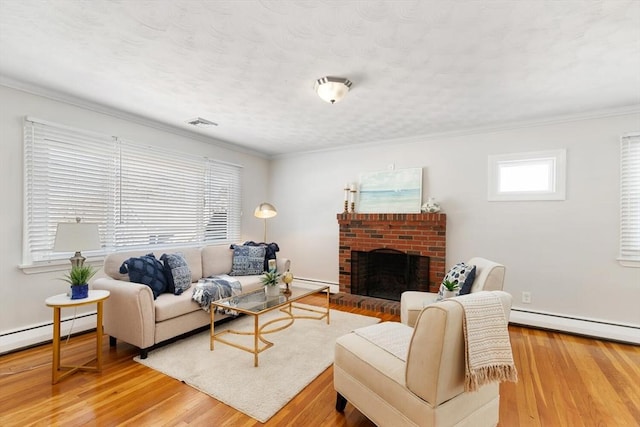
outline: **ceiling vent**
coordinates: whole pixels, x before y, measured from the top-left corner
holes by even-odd
[[[203,127],[218,126],[218,124],[214,122],[198,117],[196,117],[196,118],[188,120],[187,121],[188,124],[199,127]]]

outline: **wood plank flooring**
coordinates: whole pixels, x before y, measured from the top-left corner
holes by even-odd
[[[0,357],[0,426],[163,426],[258,426],[262,424],[224,404],[184,384],[133,361],[138,349],[120,341],[114,350],[104,339],[104,368],[102,373],[79,372],[51,386],[51,343]],[[640,426],[640,347],[514,326],[510,326],[510,335],[519,377],[518,384],[506,383],[501,385],[500,426]],[[271,426],[315,426],[372,427],[372,423],[349,404],[343,415],[334,410],[335,398],[331,366],[264,425]],[[92,357],[94,350],[93,334],[84,334],[71,339],[63,348],[64,363],[80,362]],[[400,320],[393,316],[374,313],[365,310],[335,306],[331,308],[367,315],[376,315],[384,320]],[[323,299],[312,298],[304,302],[322,304]]]

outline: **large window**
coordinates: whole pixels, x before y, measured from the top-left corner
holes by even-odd
[[[619,259],[622,264],[628,266],[640,267],[640,133],[633,133],[621,137],[620,174],[620,252]]]
[[[533,200],[565,200],[566,164],[566,153],[565,149],[555,150],[489,156],[488,193],[488,201]]]
[[[44,261],[69,258],[70,254],[52,252],[57,223],[74,221],[77,216],[84,222],[98,223],[103,249],[82,254],[86,256],[96,256],[122,249],[203,244],[211,242],[224,243],[237,241],[240,236],[241,167],[201,157],[190,155],[154,146],[145,146],[115,137],[101,135],[29,118],[24,125],[25,147],[25,215],[23,264],[28,265]]]

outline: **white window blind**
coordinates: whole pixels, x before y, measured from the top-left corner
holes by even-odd
[[[70,222],[80,216],[84,222],[99,223],[101,239],[105,243],[109,219],[109,212],[113,210],[113,191],[115,175],[113,152],[116,146],[113,138],[58,126],[26,121],[24,129],[25,135],[25,209],[26,217],[23,260],[25,264],[52,259],[52,251],[58,222]],[[59,258],[68,258],[70,254],[57,254]]]
[[[240,202],[241,190],[240,167],[197,156],[190,155],[152,146],[143,146],[132,142],[28,118],[24,125],[25,145],[25,215],[23,264],[28,265],[42,261],[69,258],[69,254],[52,252],[57,223],[73,221],[78,216],[83,222],[98,223],[103,250],[82,253],[86,256],[97,256],[114,250],[154,246],[177,246],[198,244],[236,242],[240,236]]]
[[[640,266],[640,133],[634,133],[623,136],[621,140],[620,179],[620,260],[622,262],[628,261],[638,263],[634,266]]]

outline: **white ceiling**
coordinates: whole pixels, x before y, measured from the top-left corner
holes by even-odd
[[[640,106],[640,1],[471,1],[235,0],[140,0],[118,1],[92,0],[0,0],[0,77],[21,82],[192,131],[270,155],[492,127]],[[325,75],[347,77],[354,83],[344,101],[332,106],[319,99],[313,90],[314,80]],[[218,127],[200,129],[184,123],[197,116],[219,123]]]

